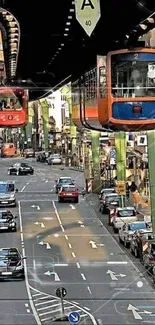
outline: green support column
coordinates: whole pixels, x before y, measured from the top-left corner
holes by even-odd
[[[66,96],[66,99],[68,103],[69,107],[70,124],[70,131],[72,139],[72,154],[76,153],[76,127],[73,122],[72,119],[72,102],[71,87],[71,83],[70,83],[66,85],[60,89],[61,93]]]
[[[148,131],[148,153],[149,171],[149,176],[150,192],[150,196],[151,212],[151,216],[153,231],[155,237],[155,167],[154,169],[155,161],[155,132],[153,129],[152,131]]]
[[[126,133],[124,132],[120,132],[115,134],[115,142],[116,152],[116,156],[117,176],[118,188],[120,188],[120,184],[124,184],[124,188],[126,188],[126,147],[127,143],[126,138]],[[125,196],[124,198],[122,194],[122,198],[121,202],[122,206],[125,204]],[[125,191],[124,194],[126,194]],[[121,195],[121,190],[120,193]],[[120,182],[122,183],[119,183]]]
[[[45,151],[48,151],[49,147],[49,141],[48,137],[49,133],[49,107],[48,103],[46,99],[42,99],[38,102],[40,102],[42,112],[43,122],[44,138]]]
[[[100,192],[100,187],[101,183],[100,176],[100,154],[99,143],[99,139],[100,133],[97,131],[93,131],[92,129],[91,134],[91,140],[92,158],[92,169],[93,173],[92,190],[93,192],[98,193]]]
[[[30,145],[31,145],[32,133],[32,126],[34,114],[34,111],[31,103],[29,103],[28,108],[28,122],[26,126],[26,138],[29,144]],[[30,138],[30,142],[29,140]]]

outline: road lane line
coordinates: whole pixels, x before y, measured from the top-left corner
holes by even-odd
[[[92,294],[91,290],[89,286],[87,286],[87,288],[90,294]]]
[[[72,255],[75,259],[76,256],[74,252],[72,252]]]
[[[72,246],[69,242],[68,244],[69,248],[72,248]]]
[[[60,226],[63,232],[65,232],[64,227],[63,229],[63,224],[62,223],[59,215],[54,201],[52,199],[52,202],[54,209],[56,215]]]
[[[79,263],[77,261],[76,263],[77,266],[80,270],[81,267]]]
[[[30,313],[30,309],[27,309],[27,313]]]
[[[66,234],[65,236],[66,240],[68,240],[68,236]]]
[[[23,186],[23,187],[20,192],[23,192],[26,187],[27,186]]]
[[[52,297],[50,295],[46,295],[46,296],[39,298],[35,299],[34,301],[42,300]]]
[[[42,295],[42,293],[38,293],[36,294],[31,295],[34,297]]]
[[[28,296],[30,305],[36,321],[37,325],[42,325],[37,313],[36,308],[35,310],[35,306],[33,302],[31,293],[28,280],[27,263],[25,258],[23,261],[24,265],[25,277],[25,282]],[[20,228],[20,232],[23,233],[22,215],[21,212],[21,204],[19,200],[18,202],[19,218]],[[25,253],[25,249],[23,247],[22,249],[23,257]]]
[[[50,303],[55,301],[59,301],[56,299],[52,299],[54,300],[50,300],[39,303],[35,304],[35,306],[37,306]]]
[[[86,281],[86,278],[84,274],[82,273],[81,272],[81,276],[84,281]]]
[[[35,271],[36,269],[36,263],[34,258],[33,260],[33,267]]]
[[[107,264],[115,265],[118,264],[118,265],[121,264],[119,265],[124,264],[128,264],[128,262],[126,261],[108,261]]]
[[[26,303],[25,302],[25,307],[29,308],[28,307],[30,306]]]
[[[90,311],[90,308],[86,307],[83,308],[87,310]]]

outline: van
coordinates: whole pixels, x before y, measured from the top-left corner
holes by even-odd
[[[14,144],[15,143],[3,143],[2,147],[1,148],[1,157],[12,157],[14,156],[16,152],[16,148]]]

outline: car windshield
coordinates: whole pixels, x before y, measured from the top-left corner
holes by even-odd
[[[75,188],[71,187],[63,187],[62,190],[66,192],[75,192],[77,190]]]
[[[130,224],[128,229],[131,231],[135,231],[139,229],[146,229],[147,227],[146,223],[140,223],[136,224],[132,223],[134,224]]]
[[[2,193],[13,192],[14,190],[14,184],[2,183],[4,184],[0,184],[0,193]]]
[[[107,194],[114,193],[116,191],[113,189],[105,189],[101,191],[101,194]]]
[[[0,212],[0,219],[8,219],[9,218],[10,219],[11,218],[12,220],[13,216],[11,212]]]
[[[125,210],[120,210],[118,213],[118,214],[120,217],[124,217],[135,216],[136,214],[135,210],[133,209],[123,209]]]
[[[21,163],[21,167],[28,167],[30,166],[26,163]]]
[[[13,252],[13,250],[5,249],[0,249],[0,257],[18,257],[19,256],[18,252],[14,250]]]
[[[62,178],[64,179],[60,179],[59,182],[59,183],[66,184],[66,183],[69,184],[73,182],[71,178]]]
[[[118,201],[119,201],[120,197],[119,195],[117,196],[112,196],[106,197],[107,202]]]

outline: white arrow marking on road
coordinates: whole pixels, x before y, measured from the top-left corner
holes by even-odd
[[[123,274],[116,275],[116,273],[110,270],[109,271],[108,269],[107,274],[109,274],[112,280],[116,281],[119,279],[116,277],[124,277],[127,275]]]
[[[145,310],[142,312],[138,311],[140,310],[134,306],[130,304],[129,303],[127,310],[132,311],[134,318],[138,320],[142,320],[143,318],[139,315],[142,314],[148,314],[148,316],[153,313]]]
[[[84,226],[82,221],[78,221],[78,223],[80,226],[81,227],[86,227]]]
[[[71,205],[68,205],[73,209],[75,209],[75,206]]]
[[[132,311],[134,318],[138,320],[142,320],[142,318],[139,314],[138,311],[140,310],[134,306],[130,304],[129,303],[127,310]]]
[[[42,227],[40,228],[45,228],[45,225],[42,223],[37,222],[33,223],[36,225],[40,225]]]
[[[37,208],[37,210],[40,210],[40,207],[35,205],[32,205],[31,208]]]
[[[46,249],[51,249],[51,246],[49,245],[50,244],[42,241],[38,243],[40,244],[38,245],[46,245]]]
[[[95,242],[91,240],[91,241],[88,243],[92,245],[92,248],[97,248],[97,246]]]
[[[55,279],[56,282],[60,281],[60,279],[57,273],[55,272],[48,271],[44,273],[44,274],[49,276],[54,275]]]

